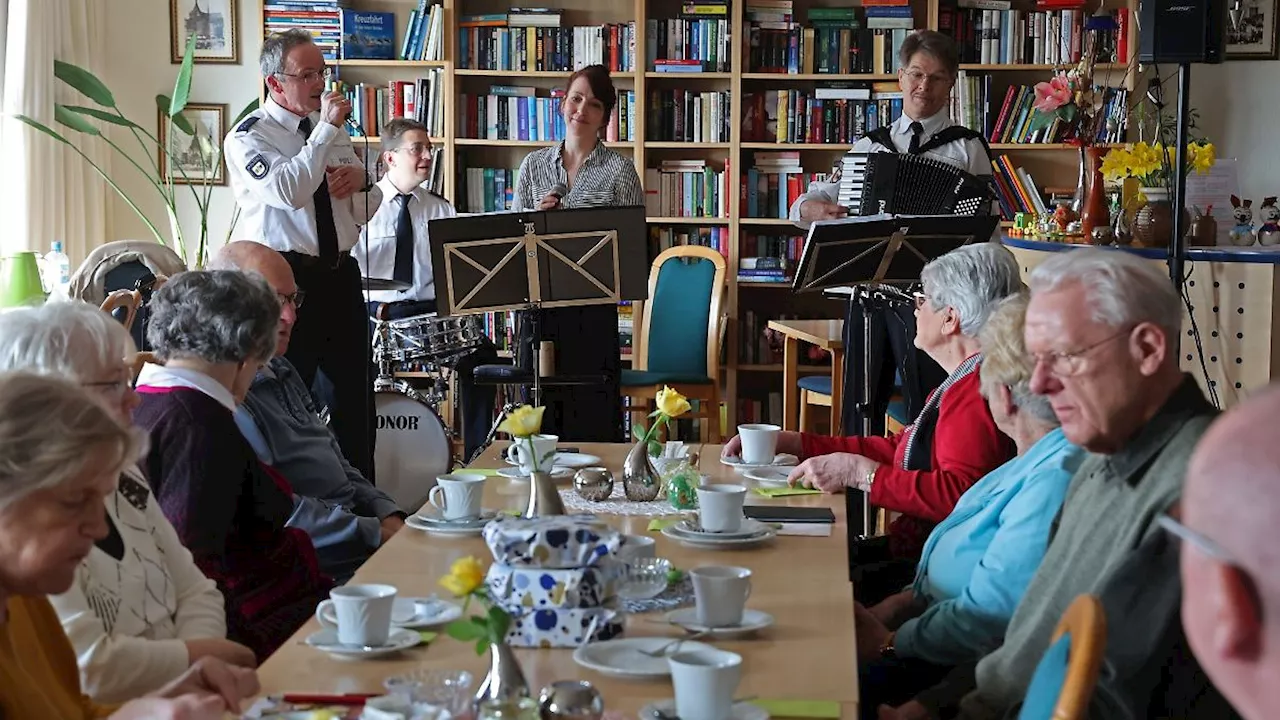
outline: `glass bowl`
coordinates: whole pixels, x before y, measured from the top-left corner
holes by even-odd
[[[431,704],[446,709],[453,717],[458,718],[471,713],[471,691],[474,679],[471,673],[463,670],[445,670],[430,668],[420,668],[405,674],[387,678],[384,682],[384,686],[390,694],[411,693],[413,701]]]
[[[664,558],[632,558],[627,561],[627,572],[618,589],[618,596],[627,599],[648,599],[658,596],[668,588],[668,575],[672,567],[671,562]]]

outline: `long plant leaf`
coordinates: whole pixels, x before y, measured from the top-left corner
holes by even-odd
[[[62,107],[71,112],[91,117],[117,126],[132,127],[136,124],[119,114],[90,107],[84,106],[67,105]]]
[[[99,128],[86,120],[81,115],[71,112],[61,105],[55,104],[54,109],[54,117],[57,122],[78,132],[93,136],[100,136],[101,132]]]
[[[188,37],[183,59],[175,83],[171,103],[167,114],[171,117],[179,115],[185,108],[189,100],[194,61],[194,52],[196,37],[194,33]]]
[[[54,60],[54,76],[96,103],[106,107],[113,107],[116,102],[112,93],[94,74],[89,71],[72,64],[56,60]]]
[[[260,104],[258,99],[254,97],[235,118],[231,123],[230,127],[234,128],[238,126],[241,121],[249,114],[253,112],[259,108]]]
[[[195,130],[190,121],[182,112],[170,115],[171,108],[173,107],[173,103],[169,96],[162,94],[156,94],[156,103],[158,107],[172,122],[176,127],[186,134],[192,136],[196,134]]]

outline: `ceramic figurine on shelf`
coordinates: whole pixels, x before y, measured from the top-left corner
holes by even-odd
[[[1240,246],[1250,246],[1257,240],[1253,227],[1253,212],[1251,208],[1252,201],[1248,199],[1242,200],[1234,195],[1230,197],[1233,207],[1232,215],[1236,223],[1228,234],[1233,245]]]
[[[1271,246],[1280,244],[1280,207],[1277,207],[1277,197],[1266,197],[1259,209],[1259,219],[1262,224],[1257,233],[1258,241],[1265,246]]]

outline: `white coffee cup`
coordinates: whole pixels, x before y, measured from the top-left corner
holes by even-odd
[[[624,561],[642,558],[656,558],[656,541],[652,538],[640,535],[624,535],[621,544],[616,552],[616,557]]]
[[[555,447],[559,439],[557,435],[541,434],[536,434],[526,438],[515,438],[512,443],[507,449],[505,455],[508,460],[518,465],[522,474],[531,475],[533,471],[534,459],[536,458],[539,470],[545,472],[550,472],[554,464]]]
[[[700,523],[703,530],[711,532],[735,532],[739,530],[744,516],[743,509],[747,488],[741,485],[721,484],[712,484],[696,488],[699,506]]]
[[[780,426],[769,424],[746,424],[737,426],[741,444],[741,459],[743,463],[753,465],[771,465],[776,455],[778,438],[781,431]]]
[[[706,566],[690,570],[689,574],[694,588],[697,623],[710,627],[729,627],[741,625],[746,602],[751,592],[751,570],[742,567],[726,566]]]
[[[730,717],[734,695],[741,680],[742,657],[735,653],[709,648],[677,652],[668,658],[674,689],[676,713],[681,720],[725,720]]]
[[[315,615],[318,622],[323,626],[337,631],[338,640],[341,644],[379,647],[387,644],[390,632],[393,607],[397,592],[395,586],[376,584],[362,585],[348,585],[331,589],[330,599],[322,601],[317,607]]]
[[[437,485],[430,490],[428,500],[430,504],[440,510],[442,517],[446,520],[457,520],[475,518],[480,516],[485,475],[476,473],[459,472],[437,477]]]

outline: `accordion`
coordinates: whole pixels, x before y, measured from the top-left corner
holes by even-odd
[[[884,152],[854,153],[845,154],[839,167],[839,203],[850,208],[851,215],[871,215],[883,213],[906,215],[959,215],[970,216],[990,214],[995,194],[988,179],[975,176],[952,165],[927,156]]]

